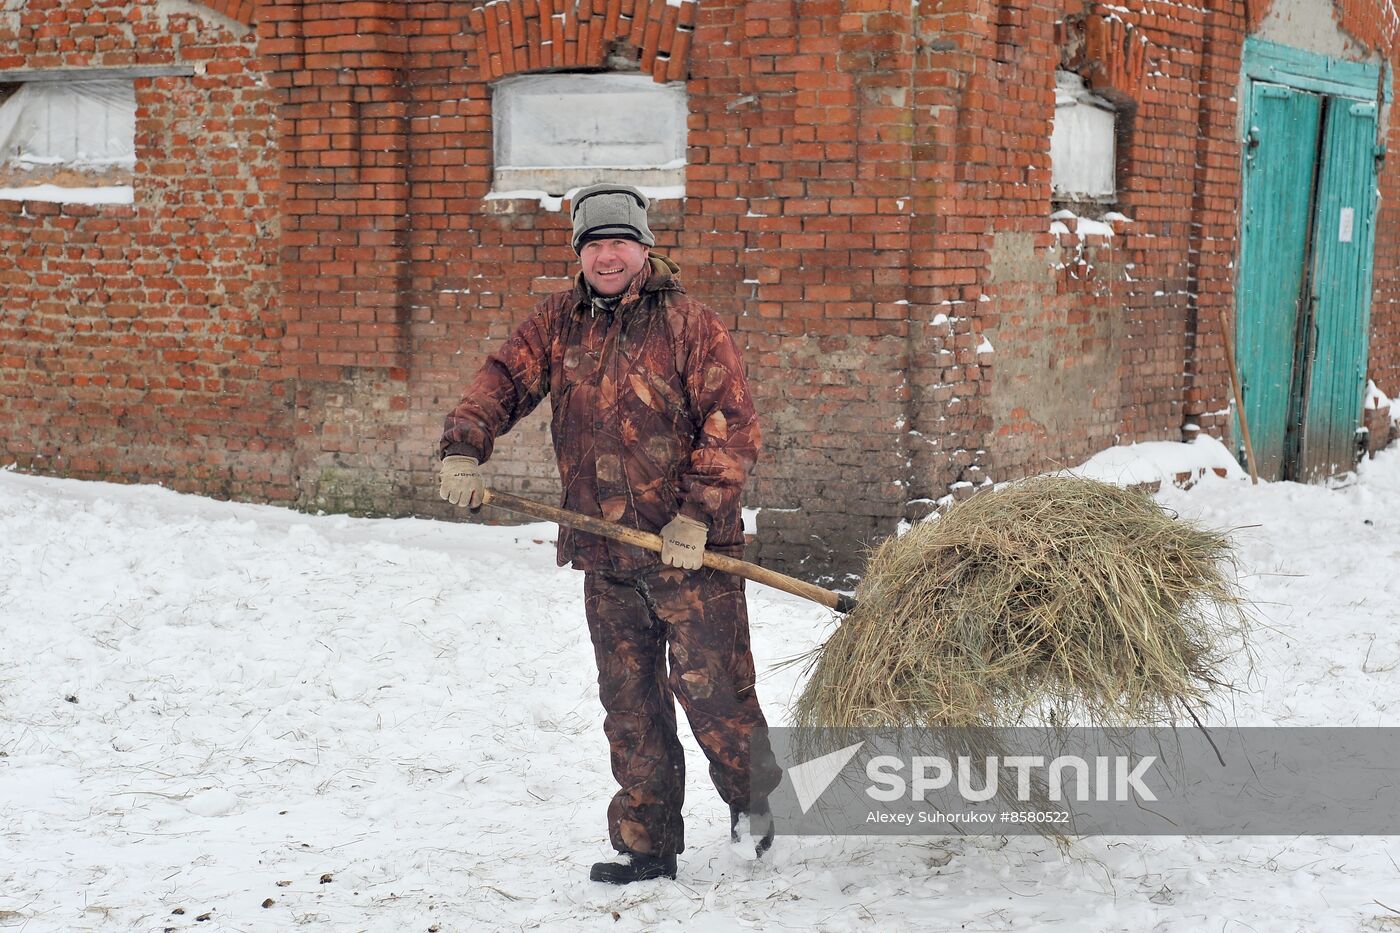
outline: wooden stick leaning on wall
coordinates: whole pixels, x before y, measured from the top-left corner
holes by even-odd
[[[1235,406],[1247,459],[1247,463],[1252,483],[1258,485],[1258,473],[1245,413],[1229,323],[1224,306],[1220,305],[1218,310],[1224,348]]]

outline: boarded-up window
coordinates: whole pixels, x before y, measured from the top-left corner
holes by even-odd
[[[647,188],[684,189],[687,105],[684,83],[658,84],[648,75],[594,74],[525,75],[500,81],[494,89],[493,114],[495,153],[493,193],[538,192],[560,196],[573,189],[603,181],[616,181]]]
[[[46,80],[0,86],[0,188],[7,192],[6,197],[65,200],[61,195],[51,198],[36,189],[124,188],[123,200],[130,200],[129,187],[135,163],[135,94],[132,80]]]
[[[1080,75],[1059,70],[1056,74],[1056,107],[1051,140],[1052,181],[1053,196],[1056,200],[1073,201],[1087,200],[1110,201],[1115,198],[1116,145],[1116,112],[1110,103],[1089,93]]]
[[[114,166],[134,168],[135,93],[131,80],[66,82],[52,81],[22,84],[0,106],[0,153],[8,164],[33,166],[61,164],[77,168],[106,169]]]

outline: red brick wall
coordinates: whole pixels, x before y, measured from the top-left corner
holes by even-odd
[[[412,355],[409,330],[409,213],[424,204],[410,199],[408,164],[420,155],[409,151],[408,122],[409,93],[405,78],[407,3],[357,0],[308,4],[295,0],[266,0],[258,6],[260,50],[279,98],[280,186],[283,195],[281,269],[286,331],[282,359],[295,383],[297,502],[306,508],[397,514],[408,512],[415,487],[405,472],[422,456],[401,441],[408,408],[407,378]],[[422,152],[424,158],[441,159],[446,154]]]
[[[765,422],[765,449],[748,502],[766,506],[757,555],[775,563],[820,571],[890,528],[904,510],[907,334],[908,222],[897,202],[909,200],[909,117],[899,97],[908,71],[890,73],[890,51],[910,45],[908,17],[858,14],[866,37],[840,36],[846,23],[840,4],[780,4],[734,2],[679,7],[668,73],[693,15],[695,48],[711,50],[689,62],[690,148],[686,200],[657,202],[651,217],[659,248],[680,263],[688,288],[719,311],[743,347]],[[566,286],[576,266],[566,214],[542,210],[535,201],[483,200],[491,180],[490,98],[479,57],[493,45],[474,40],[467,13],[437,4],[406,5],[406,84],[411,88],[409,177],[414,196],[410,216],[408,416],[395,448],[417,485],[411,508],[422,514],[451,515],[433,494],[430,469],[441,418],[490,345],[505,336],[541,295]],[[493,482],[549,496],[557,483],[541,416],[536,415],[501,445],[491,467]],[[666,54],[666,21],[633,49],[639,67]],[[610,45],[612,15],[605,9],[600,43]],[[512,16],[524,5],[497,4],[491,11]],[[619,13],[615,36],[633,33]]]
[[[1032,449],[1054,446],[1047,454],[1055,457],[1064,438],[1045,412],[1019,400],[1045,396],[1042,382],[1069,361],[1045,351],[1063,334],[1070,297],[1058,297],[1051,246],[1049,137],[1054,106],[1055,22],[1059,11],[1047,3],[1017,1],[999,5],[970,2],[940,5],[921,25],[921,41],[931,59],[927,92],[937,118],[927,130],[937,135],[929,170],[942,172],[917,213],[929,237],[919,248],[921,289],[914,296],[929,338],[917,351],[932,367],[920,383],[931,388],[916,413],[927,498],[968,495],[979,485],[1016,476],[1026,468]]]
[[[1385,142],[1389,155],[1379,166],[1379,206],[1373,271],[1374,287],[1371,315],[1369,376],[1391,397],[1400,397],[1400,125],[1392,105],[1390,122]],[[1392,84],[1388,92],[1393,95],[1396,90],[1393,74],[1400,61],[1396,41],[1400,28],[1400,14],[1393,5],[1385,3],[1372,4],[1359,0],[1339,0],[1337,7],[1339,25],[1371,51],[1378,53],[1391,65]]]
[[[503,0],[488,7],[473,6],[467,16],[482,77],[486,80],[532,71],[566,68],[604,68],[619,45],[641,53],[635,57],[640,71],[660,82],[680,80],[686,78],[697,7],[693,1],[674,5],[664,0],[583,0],[577,3],[548,0]]]
[[[1199,287],[1188,259],[1196,249],[1197,130],[1200,120],[1202,14],[1173,9],[1171,18],[1100,11],[1078,4],[1019,2],[1000,5],[944,4],[923,20],[925,100],[944,118],[930,128],[932,158],[919,169],[937,178],[915,223],[928,226],[927,278],[942,285],[916,294],[916,309],[946,312],[949,345],[931,342],[920,349],[921,383],[935,386],[923,415],[929,495],[968,494],[978,485],[1078,462],[1094,451],[1121,441],[1180,437],[1190,314]],[[1051,235],[1052,194],[1049,140],[1054,110],[1054,71],[1066,39],[1066,18],[1082,22],[1088,49],[1078,62],[1091,87],[1121,106],[1117,209],[1133,221],[1115,224],[1113,237],[1083,236],[1072,218],[1063,234]],[[1234,90],[1217,83],[1204,90],[1225,98]]]
[[[0,460],[29,469],[82,477],[151,482],[223,496],[284,501],[293,495],[288,385],[282,376],[276,270],[279,228],[275,186],[274,100],[260,80],[252,31],[235,20],[156,2],[31,0],[0,13],[0,69],[187,65],[194,76],[136,79],[136,165],[133,205],[65,205],[35,201],[0,200]]]
[[[1205,7],[1146,1],[1112,11],[1061,0],[947,0],[935,6],[874,0],[710,0],[673,7],[661,0],[506,0],[491,5],[351,0],[214,3],[206,22],[135,0],[53,2],[0,15],[0,38],[20,42],[0,68],[159,61],[208,63],[202,76],[140,81],[142,159],[133,208],[0,204],[0,240],[20,259],[0,272],[6,316],[0,450],[29,468],[178,482],[189,488],[332,510],[461,518],[434,495],[434,459],[441,419],[484,356],[547,293],[567,286],[575,267],[566,215],[529,200],[485,200],[492,180],[491,79],[540,68],[628,63],[657,80],[687,79],[690,115],[686,200],[656,203],[651,225],[692,293],[716,307],[744,348],[767,438],[746,504],[762,507],[757,559],[812,576],[857,569],[862,547],[945,496],[1083,458],[1113,442],[1179,438],[1185,420],[1219,433],[1229,395],[1217,319],[1232,308],[1240,174],[1236,95],[1246,18],[1263,14],[1243,1]],[[1083,23],[1082,73],[1122,108],[1117,209],[1132,219],[1107,238],[1051,231],[1050,133],[1055,69],[1072,23]],[[1400,190],[1384,170],[1371,362],[1387,392],[1400,385]],[[494,484],[548,498],[558,487],[541,412],[501,442],[489,469]],[[1343,0],[1339,19],[1360,41],[1391,48],[1367,0]]]
[[[1380,175],[1380,201],[1374,267],[1374,294],[1371,312],[1369,376],[1392,398],[1400,397],[1400,278],[1400,166],[1396,165],[1398,156],[1389,156]],[[1388,152],[1400,154],[1400,130],[1392,120],[1387,139]]]
[[[909,353],[909,300],[912,134],[906,101],[912,40],[908,11],[892,12],[880,4],[735,2],[701,4],[696,49],[733,49],[733,58],[712,54],[692,57],[691,107],[695,117],[690,175],[704,200],[688,205],[680,251],[697,270],[696,288],[715,304],[738,312],[766,431],[766,453],[749,501],[768,510],[760,516],[759,560],[809,573],[853,567],[862,547],[890,529],[903,512],[909,389],[904,373]]]

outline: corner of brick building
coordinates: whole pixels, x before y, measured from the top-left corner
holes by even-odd
[[[6,70],[169,68],[186,75],[133,77],[136,100],[134,203],[126,205],[0,200],[0,273],[4,361],[0,380],[0,455],[21,469],[90,479],[159,483],[221,497],[285,502],[291,495],[290,384],[281,377],[281,328],[276,276],[278,235],[275,103],[260,74],[253,29],[236,18],[186,5],[139,2],[74,5],[52,0],[34,0],[0,12],[0,63]]]

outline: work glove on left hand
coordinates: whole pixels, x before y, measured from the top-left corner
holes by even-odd
[[[485,487],[477,458],[459,455],[446,456],[441,462],[439,474],[440,487],[439,491],[440,497],[456,505],[467,507],[473,511],[479,510],[484,503]]]
[[[660,532],[663,544],[661,558],[664,565],[690,570],[700,569],[703,561],[704,547],[708,532],[707,526],[684,515],[677,514]]]

